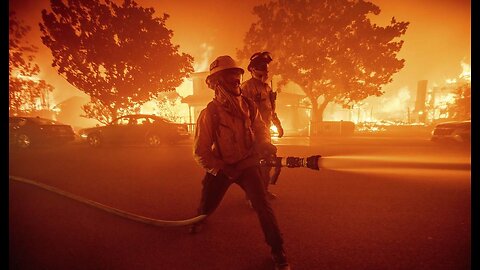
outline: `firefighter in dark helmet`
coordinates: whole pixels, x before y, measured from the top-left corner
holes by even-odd
[[[284,132],[280,122],[275,111],[276,92],[274,92],[267,82],[269,75],[268,65],[273,60],[269,52],[257,52],[251,56],[249,64],[247,68],[252,77],[241,85],[242,95],[251,99],[255,102],[266,125],[269,129],[272,124],[277,128],[278,133],[278,137],[282,137]],[[264,181],[264,185],[267,192],[267,198],[274,199],[278,196],[268,190],[271,177],[270,174],[272,167],[264,167],[262,170],[262,177]]]

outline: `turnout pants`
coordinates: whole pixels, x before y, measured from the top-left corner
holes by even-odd
[[[272,249],[280,249],[283,245],[282,235],[279,229],[275,215],[269,202],[266,197],[266,193],[264,185],[264,180],[258,167],[251,167],[244,170],[240,177],[236,180],[229,180],[224,174],[220,172],[215,176],[209,173],[206,174],[202,182],[202,190],[200,206],[198,210],[198,214],[204,214],[208,215],[212,214],[219,205],[229,187],[232,183],[236,183],[243,189],[250,200],[253,208],[256,212],[267,243]]]
[[[271,173],[272,167],[263,167],[259,168],[263,183],[264,187],[265,190],[268,191],[269,183],[270,185]]]

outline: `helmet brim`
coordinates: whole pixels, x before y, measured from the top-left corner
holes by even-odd
[[[214,69],[216,70],[211,71],[210,75],[208,76],[211,76],[221,71],[231,69],[239,70],[242,73],[240,74],[244,74],[244,69],[236,66],[226,66],[222,67],[218,67]]]

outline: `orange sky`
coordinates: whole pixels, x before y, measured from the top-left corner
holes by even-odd
[[[379,16],[374,17],[376,22],[380,25],[386,25],[393,15],[399,21],[409,21],[410,25],[404,37],[405,43],[399,55],[406,60],[406,65],[399,73],[395,75],[392,83],[384,87],[388,95],[394,95],[401,87],[408,87],[414,96],[418,80],[429,80],[429,88],[434,83],[443,84],[446,78],[456,78],[462,71],[460,64],[462,60],[470,65],[471,47],[471,3],[467,0],[404,0],[400,1],[384,0],[371,0],[383,10]],[[242,47],[242,40],[251,23],[256,19],[251,13],[253,6],[266,1],[242,0],[223,1],[211,0],[198,1],[190,0],[136,0],[140,5],[147,7],[154,7],[157,13],[166,13],[171,16],[167,21],[167,26],[174,31],[173,43],[180,45],[180,50],[194,56],[196,67],[200,66],[202,55],[206,52],[205,43],[211,48],[209,62],[215,56],[225,54],[235,55],[235,49]],[[49,7],[49,0],[10,0],[10,9],[15,9],[18,15],[34,28],[28,38],[41,49],[37,58],[42,71],[42,77],[55,86],[55,99],[59,102],[73,95],[83,95],[71,86],[51,68],[51,55],[48,49],[41,43],[38,23],[41,19],[41,10]]]

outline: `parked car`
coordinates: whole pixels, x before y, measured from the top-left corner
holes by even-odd
[[[431,141],[437,142],[442,141],[447,141],[465,143],[471,143],[471,120],[466,121],[455,121],[440,123],[435,126],[432,134]]]
[[[70,142],[75,139],[75,134],[72,127],[69,125],[65,124],[49,119],[37,117],[21,117],[13,116],[9,118],[9,141],[11,146],[22,148],[28,148],[35,145],[55,143],[60,144]]]
[[[89,128],[79,130],[79,134],[91,147],[98,147],[104,144],[110,144],[114,143],[123,144],[136,144],[140,143],[150,145],[148,146],[156,147],[164,143],[169,144],[175,143],[190,136],[187,125],[183,124],[174,123],[164,118],[153,115],[137,114],[135,115],[128,115],[116,118],[110,123],[104,126],[100,126]]]

